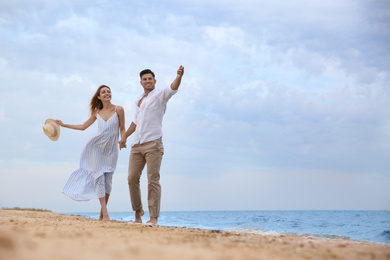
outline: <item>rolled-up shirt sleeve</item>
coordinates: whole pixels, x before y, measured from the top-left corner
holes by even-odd
[[[172,96],[178,92],[178,90],[173,90],[170,86],[168,87],[163,89],[161,95],[162,93],[162,99],[167,102]]]

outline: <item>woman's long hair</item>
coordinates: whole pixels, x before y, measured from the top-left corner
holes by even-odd
[[[110,87],[109,87],[105,85],[100,85],[102,86],[99,86],[95,93],[90,102],[90,112],[91,116],[95,114],[97,110],[101,109],[103,108],[103,104],[101,100],[97,98],[101,95],[100,94],[101,89],[105,87],[111,90]]]

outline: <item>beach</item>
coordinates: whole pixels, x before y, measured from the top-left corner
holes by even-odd
[[[0,259],[28,260],[41,259],[39,260],[52,259],[62,260],[71,259],[114,259],[118,260],[125,259],[223,259],[390,259],[390,246],[376,243],[359,242],[342,239],[324,239],[307,236],[287,235],[267,235],[186,228],[154,226],[117,221],[102,222],[97,220],[77,216],[63,215],[57,213],[28,210],[8,210],[2,209],[0,213]]]

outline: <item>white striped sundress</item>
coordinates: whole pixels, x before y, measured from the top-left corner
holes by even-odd
[[[85,201],[104,197],[106,193],[110,194],[111,192],[112,177],[117,165],[118,153],[119,125],[119,119],[115,109],[115,113],[106,121],[100,117],[99,112],[97,112],[98,130],[90,139],[85,146],[81,155],[80,164],[80,168],[73,172],[64,187],[62,192],[74,200],[81,201]]]

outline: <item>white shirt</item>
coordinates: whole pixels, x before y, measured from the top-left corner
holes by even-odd
[[[136,144],[141,144],[158,139],[163,135],[162,131],[162,127],[163,117],[165,113],[168,100],[179,90],[173,90],[169,87],[162,89],[155,89],[148,94],[143,100],[140,107],[138,107],[139,102],[145,95],[144,93],[135,101],[136,107],[135,115],[133,121],[136,126],[132,147]]]

